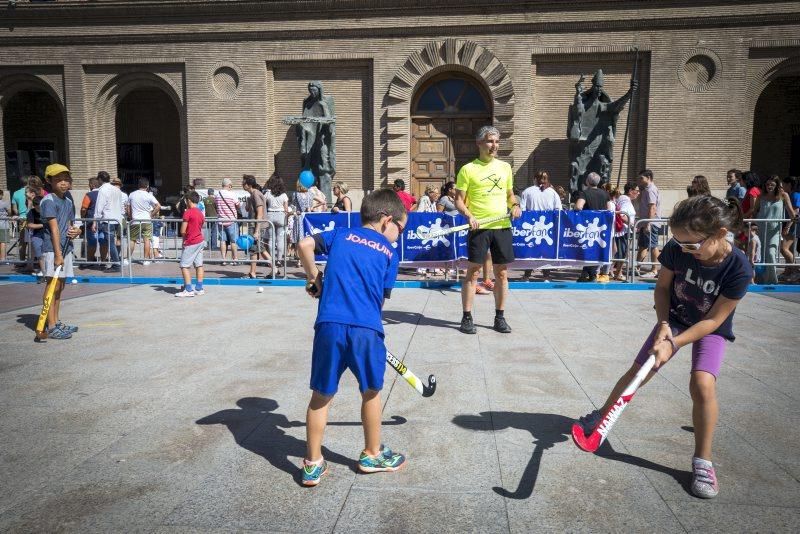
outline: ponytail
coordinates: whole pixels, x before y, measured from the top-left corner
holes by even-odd
[[[732,233],[743,229],[743,214],[739,202],[735,198],[731,197],[723,201],[715,197],[704,195],[699,195],[681,201],[675,208],[669,220],[670,227],[682,229],[698,235],[711,236],[723,227]]]

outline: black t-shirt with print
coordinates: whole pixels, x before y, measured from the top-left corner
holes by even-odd
[[[719,264],[714,266],[704,266],[692,255],[683,251],[674,241],[670,241],[664,248],[659,258],[662,265],[674,272],[670,302],[670,321],[689,327],[702,320],[712,307],[718,296],[722,295],[729,299],[736,300],[744,298],[753,275],[751,265],[742,251],[733,246],[731,253]],[[733,311],[713,333],[720,335],[731,341],[735,339],[732,328]]]

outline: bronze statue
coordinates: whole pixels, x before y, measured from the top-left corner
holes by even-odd
[[[616,101],[612,101],[608,94],[603,89],[603,71],[598,69],[592,80],[592,87],[584,92],[583,85],[583,75],[575,85],[576,92],[574,102],[569,109],[569,121],[567,135],[570,141],[569,155],[570,159],[570,189],[573,193],[582,189],[586,176],[592,172],[597,172],[601,177],[601,184],[610,181],[613,161],[613,146],[615,138],[617,118],[639,84],[633,78],[629,91]]]
[[[332,202],[331,182],[336,170],[335,145],[335,104],[332,96],[324,96],[322,83],[318,81],[313,81],[308,84],[309,96],[303,100],[302,118],[289,117],[285,122],[295,124],[303,170],[311,170],[318,180],[320,189],[325,195],[329,203]]]

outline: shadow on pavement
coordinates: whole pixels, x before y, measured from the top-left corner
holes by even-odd
[[[429,318],[418,312],[407,312],[401,311],[385,310],[383,313],[383,319],[385,323],[391,325],[405,323],[407,324],[431,326],[458,329],[460,322]]]
[[[154,291],[158,291],[174,295],[175,294],[181,291],[181,288],[170,286],[151,286]]]
[[[34,331],[39,317],[39,315],[31,314],[19,314],[17,317],[17,323],[24,325],[26,327],[32,331]]]
[[[304,441],[286,434],[283,429],[306,425],[298,421],[289,421],[285,415],[273,412],[279,407],[277,401],[267,398],[248,397],[237,400],[238,409],[226,409],[200,419],[195,422],[201,425],[221,424],[226,426],[233,436],[238,445],[262,457],[275,467],[289,474],[297,484],[301,485],[301,473],[300,466],[292,462],[288,457],[297,457],[304,458],[306,454],[306,445]],[[333,452],[323,446],[323,456],[327,461],[349,467],[353,472],[357,472],[356,461]]]
[[[482,412],[477,415],[460,415],[453,418],[453,422],[460,427],[472,430],[495,431],[513,428],[529,432],[533,438],[534,450],[516,489],[512,491],[499,487],[491,488],[498,494],[509,499],[528,499],[532,494],[537,480],[542,457],[545,450],[553,447],[555,444],[571,440],[571,428],[574,420],[558,414],[507,412]],[[677,470],[628,454],[616,452],[606,441],[597,452],[597,456],[671,475],[689,494],[690,472]]]

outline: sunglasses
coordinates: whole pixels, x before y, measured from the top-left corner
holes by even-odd
[[[405,225],[404,225],[393,218],[392,218],[391,222],[395,224],[398,230],[399,234],[403,234],[405,227]],[[384,212],[379,212],[379,215],[384,216],[390,216],[388,213]]]
[[[702,240],[695,243],[683,243],[679,241],[673,237],[672,240],[679,246],[684,250],[692,251],[696,251],[700,249],[708,238]]]

